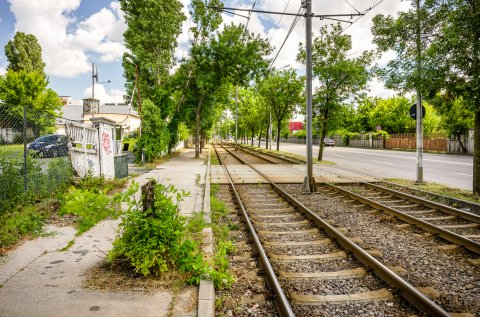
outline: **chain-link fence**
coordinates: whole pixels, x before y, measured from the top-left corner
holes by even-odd
[[[9,110],[0,104],[0,213],[13,209],[17,206],[35,203],[43,198],[55,195],[60,190],[72,182],[73,173],[68,155],[67,138],[64,132],[64,125],[67,120],[55,114],[37,110],[28,107],[18,108],[17,112]]]

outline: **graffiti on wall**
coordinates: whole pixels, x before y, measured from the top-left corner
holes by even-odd
[[[111,145],[111,136],[110,134],[106,132],[102,132],[102,145],[104,150],[106,154],[110,154],[112,152]]]

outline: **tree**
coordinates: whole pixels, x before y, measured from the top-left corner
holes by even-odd
[[[462,97],[463,105],[473,110],[475,114],[474,129],[474,140],[473,189],[474,193],[480,193],[480,106],[480,60],[480,0],[426,0],[423,4],[418,16],[414,10],[399,14],[398,18],[379,16],[375,17],[372,32],[375,36],[374,41],[382,51],[393,49],[397,54],[397,58],[390,62],[386,71],[392,80],[388,80],[386,84],[395,88],[395,82],[399,83],[396,89],[410,89],[415,78],[415,74],[411,71],[414,64],[412,50],[414,29],[417,23],[421,25],[422,39],[422,77],[419,83],[422,92],[429,98],[435,98],[438,92],[443,92],[455,99]]]
[[[26,34],[21,32],[16,32],[14,38],[7,43],[5,47],[5,54],[9,62],[6,70],[12,70],[17,72],[24,69],[27,73],[35,71],[44,77],[46,77],[44,70],[45,66],[42,59],[42,50],[35,36],[30,34]]]
[[[279,151],[280,135],[282,124],[292,116],[296,106],[304,100],[302,94],[304,86],[304,77],[298,77],[294,69],[289,69],[287,70],[275,71],[264,79],[263,83],[259,91],[266,104],[271,112],[276,125],[277,134],[277,143],[276,150]]]
[[[195,126],[195,141],[196,157],[199,157],[202,128],[208,127],[213,129],[213,122],[201,115],[215,113],[211,108],[218,104],[219,95],[225,95],[223,86],[234,85],[242,85],[259,76],[268,64],[263,58],[270,52],[270,47],[266,41],[246,31],[244,25],[231,25],[225,27],[223,31],[207,39],[196,41],[191,48],[191,58],[185,62],[189,71],[183,73],[189,76],[183,79],[189,83],[184,92],[186,102],[190,102],[194,108],[192,121]],[[204,120],[208,121],[212,124],[204,125]]]
[[[149,124],[148,117],[162,120],[163,124],[154,126],[154,132],[155,136],[163,139],[156,139],[143,133],[142,140],[138,140],[139,148],[139,153],[143,150],[149,153],[146,158],[151,161],[162,153],[169,152],[179,141],[177,133],[181,118],[172,96],[175,85],[168,73],[170,68],[175,64],[174,51],[177,46],[177,38],[181,31],[182,23],[186,18],[182,11],[182,5],[180,1],[174,0],[129,0],[120,2],[127,25],[127,29],[124,34],[125,45],[130,52],[124,54],[123,60],[124,74],[126,81],[127,94],[126,99],[130,101],[131,95],[135,93],[134,89],[136,81],[136,75],[138,70],[138,85],[136,89],[141,91],[142,105],[138,105],[137,98],[133,98],[133,106],[144,116],[143,102],[148,110],[147,119],[143,118],[142,123]],[[142,129],[147,132],[153,126],[145,129],[142,124]],[[163,148],[166,143],[168,148]],[[157,110],[151,109],[157,106]]]
[[[348,58],[348,51],[352,48],[351,36],[343,34],[340,24],[332,25],[331,31],[328,31],[329,27],[325,26],[320,29],[320,36],[314,39],[312,46],[312,55],[313,75],[320,81],[320,86],[315,92],[313,102],[313,114],[318,118],[321,130],[320,147],[318,155],[318,160],[322,160],[324,144],[323,141],[328,131],[332,128],[332,124],[341,112],[342,104],[348,99],[353,97],[360,92],[365,89],[370,75],[367,68],[371,63],[374,56],[372,52],[363,52],[358,58]],[[302,46],[297,58],[300,62],[305,62],[306,54]]]
[[[46,87],[48,83],[45,79],[43,75],[35,71],[31,72],[27,72],[23,70],[17,71],[9,70],[5,75],[0,77],[0,100],[4,101],[0,105],[0,116],[8,126],[18,131],[22,131],[23,127],[23,116],[24,108],[27,108],[27,127],[34,131],[35,136],[55,131],[55,124],[56,112],[61,109],[61,102],[57,94],[52,90]]]
[[[382,130],[391,134],[398,133],[415,133],[415,120],[411,119],[409,115],[409,110],[413,102],[413,101],[405,97],[393,97],[386,99],[377,99],[376,106],[371,110],[370,115],[369,123],[371,127],[381,126]],[[426,135],[432,134],[438,130],[440,123],[440,119],[433,107],[427,103],[423,103],[426,113],[423,123],[424,125],[424,131]]]
[[[457,140],[463,152],[466,153],[467,151],[463,141],[468,134],[469,129],[474,126],[474,112],[470,107],[466,106],[462,97],[453,100],[447,97],[445,94],[439,93],[436,98],[432,101],[441,116],[441,125],[446,131],[450,137],[455,137]]]

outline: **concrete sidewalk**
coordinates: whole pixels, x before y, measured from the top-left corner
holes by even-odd
[[[6,262],[0,265],[0,317],[19,316],[166,316],[170,313],[174,316],[197,316],[197,305],[198,287],[190,288],[177,296],[168,291],[157,292],[149,295],[123,292],[90,291],[82,288],[85,271],[101,262],[110,248],[114,239],[119,220],[105,220],[79,237],[75,237],[75,230],[70,227],[48,227],[48,232],[55,232],[53,236],[43,237],[28,241],[9,254]],[[194,159],[194,149],[185,149],[177,156],[134,179],[142,185],[152,178],[166,185],[173,184],[177,189],[189,191],[190,195],[180,205],[182,215],[189,215],[202,210],[206,167],[203,159]],[[66,251],[60,251],[73,238],[76,242]],[[171,301],[176,297],[175,303]]]

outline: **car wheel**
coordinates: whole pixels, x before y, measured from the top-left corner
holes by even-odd
[[[58,150],[57,149],[53,149],[51,155],[51,157],[56,158],[54,157],[58,157]]]

